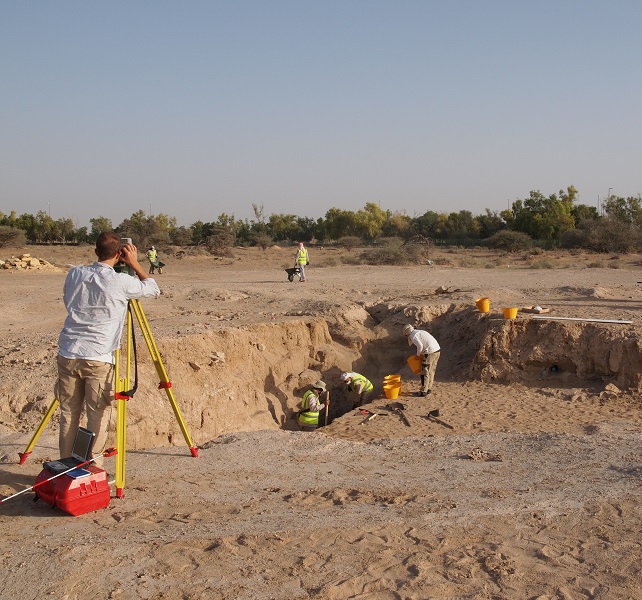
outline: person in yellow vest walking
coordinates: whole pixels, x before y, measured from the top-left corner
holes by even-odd
[[[303,242],[299,242],[297,252],[295,258],[295,262],[294,266],[299,268],[299,281],[304,282],[306,281],[305,271],[305,267],[309,264],[308,251],[304,246]]]
[[[364,376],[355,372],[344,372],[341,376],[341,381],[346,384],[349,391],[355,393],[356,397],[353,401],[353,409],[368,402],[374,390],[373,383]]]
[[[330,401],[330,396],[323,381],[319,380],[313,384],[311,388],[303,394],[302,407],[298,418],[299,426],[304,430],[313,430],[327,424],[327,417]]]
[[[150,263],[150,267],[149,272],[150,274],[154,274],[154,269],[158,267],[158,273],[162,275],[162,268],[166,265],[158,260],[158,255],[157,251],[154,246],[150,246],[146,255]]]

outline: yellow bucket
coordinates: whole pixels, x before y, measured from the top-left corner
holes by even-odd
[[[503,314],[505,319],[515,319],[517,315],[518,311],[518,308],[503,308]]]
[[[398,397],[401,387],[401,382],[398,383],[384,384],[383,388],[385,395],[387,399],[395,399]]]
[[[412,355],[406,360],[411,369],[415,374],[420,374],[421,372],[422,357],[416,355]]]
[[[490,309],[490,299],[485,297],[484,298],[480,298],[476,300],[476,305],[479,312],[484,313],[488,313]]]

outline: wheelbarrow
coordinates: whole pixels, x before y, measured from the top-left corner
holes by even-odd
[[[288,281],[292,282],[293,281],[295,276],[300,276],[301,271],[299,267],[295,267],[291,268],[286,268],[285,270],[287,274],[288,280]]]

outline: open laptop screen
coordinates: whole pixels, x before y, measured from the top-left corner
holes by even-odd
[[[89,459],[93,446],[95,438],[95,434],[87,429],[80,427],[77,431],[72,452],[72,457],[82,462],[83,462]]]

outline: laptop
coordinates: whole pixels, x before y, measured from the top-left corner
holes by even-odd
[[[73,447],[71,456],[52,461],[47,461],[43,463],[43,467],[48,471],[54,474],[58,474],[78,466],[78,465],[87,461],[90,459],[96,435],[86,428],[80,427],[77,431]]]

